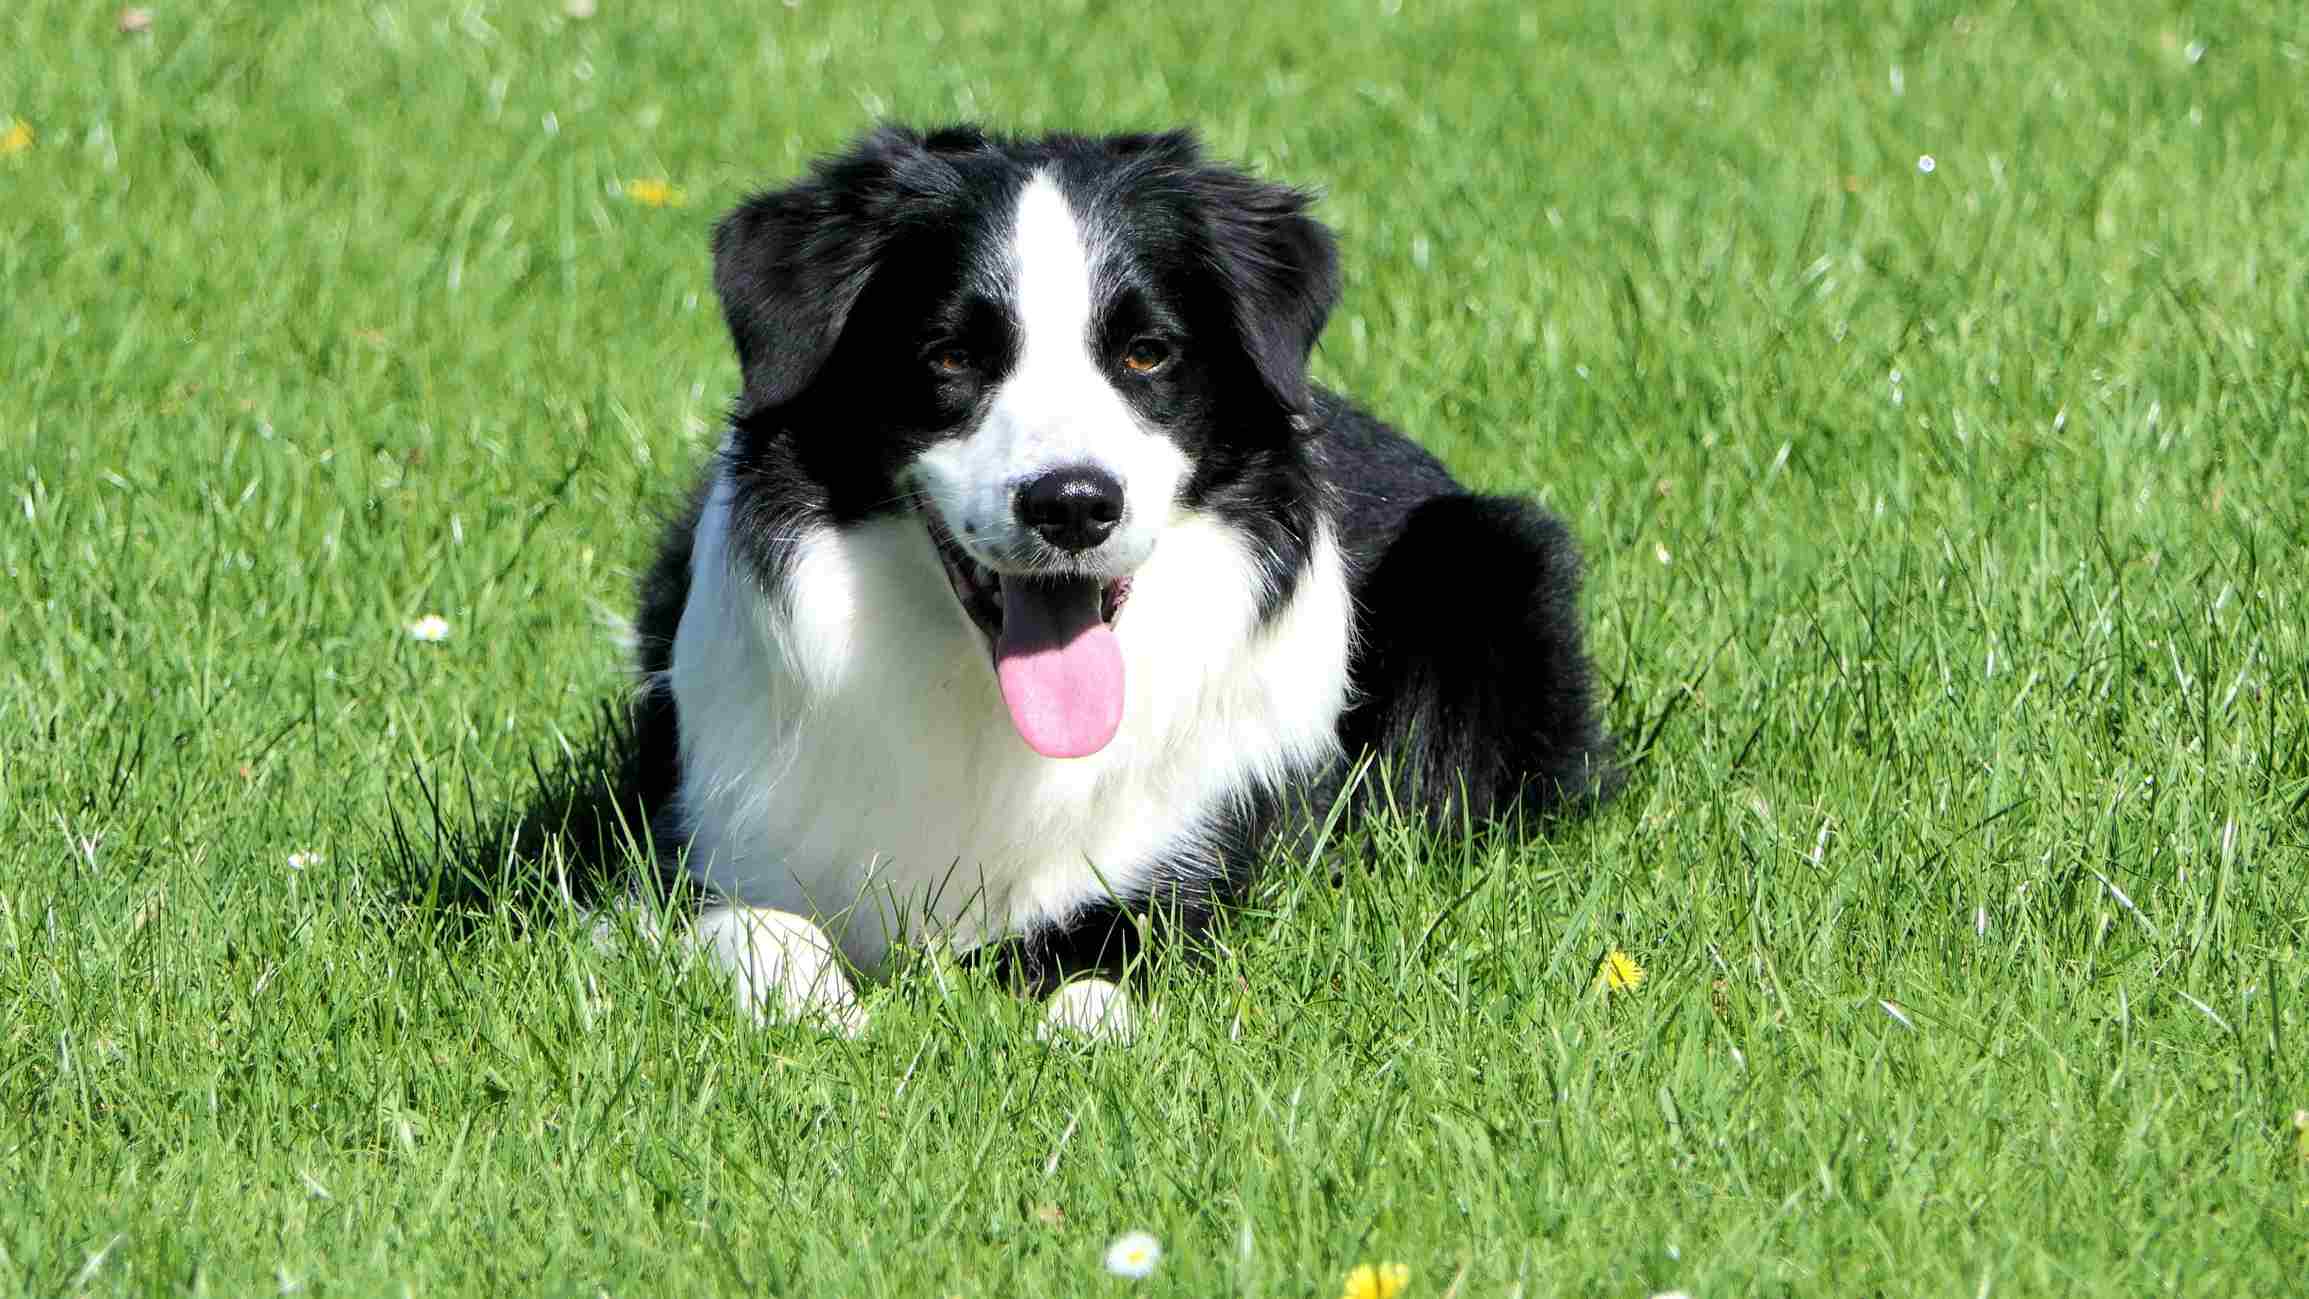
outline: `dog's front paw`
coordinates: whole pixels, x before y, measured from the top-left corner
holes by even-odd
[[[761,1022],[816,1022],[845,1037],[856,1037],[866,1029],[866,1015],[827,935],[808,918],[789,912],[731,905],[708,908],[696,921],[693,940],[733,979],[740,1007]]]
[[[1102,979],[1083,979],[1063,985],[1049,1000],[1037,1037],[1047,1042],[1063,1034],[1076,1035],[1093,1041],[1128,1045],[1137,1036],[1138,1016],[1124,987]]]

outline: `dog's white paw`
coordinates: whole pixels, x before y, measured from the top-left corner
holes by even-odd
[[[1136,1036],[1139,1018],[1126,989],[1104,979],[1083,979],[1063,985],[1049,1000],[1037,1036],[1046,1043],[1066,1033],[1093,1041],[1128,1045]]]
[[[762,1022],[818,1022],[844,1037],[855,1037],[865,1030],[867,1017],[827,935],[807,918],[784,911],[730,905],[707,908],[696,920],[692,938],[732,979],[741,1008]]]

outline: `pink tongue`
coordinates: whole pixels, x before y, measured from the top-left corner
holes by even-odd
[[[1102,619],[1100,583],[1089,579],[1033,580],[1007,577],[1002,584],[1003,624],[994,652],[998,681],[1016,730],[1030,747],[1047,758],[1075,758],[1094,754],[1108,744],[1118,730],[1123,710],[1123,665],[1118,640]]]

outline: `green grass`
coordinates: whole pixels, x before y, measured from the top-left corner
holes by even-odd
[[[573,23],[553,4],[161,5],[149,37],[117,36],[108,5],[18,0],[0,14],[0,108],[37,132],[0,170],[0,1275],[12,1293],[1049,1295],[1133,1292],[1098,1266],[1114,1233],[1148,1228],[1168,1250],[1144,1294],[1332,1295],[1358,1260],[1408,1262],[1416,1295],[2278,1294],[2309,1273],[2309,1170],[2290,1120],[2309,1100],[2309,257],[2309,112],[2299,14],[2286,4],[1777,6],[1073,3],[1032,18],[963,6],[625,4]],[[1594,647],[1637,775],[1599,818],[1526,846],[1420,843],[1383,824],[1350,879],[1283,863],[1228,928],[1215,967],[1153,970],[1163,1013],[1134,1050],[1044,1049],[1026,1007],[985,982],[915,973],[878,988],[864,1040],[741,1026],[711,976],[639,943],[596,949],[573,913],[428,907],[420,881],[462,865],[441,843],[506,823],[548,777],[578,775],[624,669],[611,635],[659,510],[688,482],[736,377],[710,296],[705,238],[714,213],[882,115],[1086,128],[1198,123],[1216,150],[1327,191],[1350,282],[1317,364],[1477,481],[1547,499],[1587,545]],[[1650,968],[1640,991],[1599,1000],[1588,980],[1613,946]],[[684,189],[685,207],[639,207],[612,187],[656,176]],[[402,631],[429,611],[454,625],[437,646]]]

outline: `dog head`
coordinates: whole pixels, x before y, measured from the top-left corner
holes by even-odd
[[[1118,617],[1131,580],[1181,510],[1210,510],[1257,499],[1276,473],[1302,469],[1310,401],[1306,360],[1338,294],[1335,247],[1302,193],[1206,160],[1188,134],[1000,139],[967,127],[930,133],[884,128],[818,165],[800,183],[748,199],[715,232],[715,280],[744,376],[736,422],[742,446],[774,447],[835,523],[918,510],[962,608],[985,634],[1022,736],[1055,757],[1104,744],[1094,713],[1108,701],[1099,633]]]

